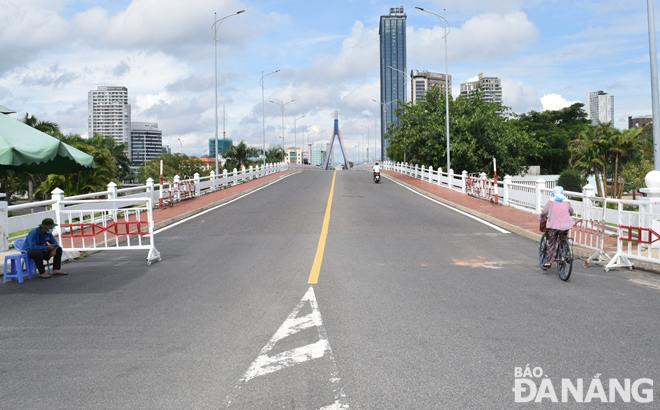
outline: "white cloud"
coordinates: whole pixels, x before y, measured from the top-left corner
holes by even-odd
[[[302,78],[310,82],[316,82],[321,78],[330,82],[335,82],[363,76],[378,69],[379,53],[379,39],[377,29],[366,29],[361,21],[356,21],[353,25],[350,35],[342,42],[341,50],[338,55],[327,55],[316,58],[309,68],[302,71]]]
[[[523,113],[532,110],[539,111],[541,107],[541,102],[539,98],[537,90],[531,86],[522,84],[516,81],[509,79],[502,79],[503,104],[511,108],[511,110],[516,113]]]
[[[569,101],[560,95],[558,94],[547,94],[541,97],[541,101],[544,111],[553,110],[560,110],[564,108],[568,107],[580,101]]]
[[[538,35],[538,30],[523,12],[515,11],[504,14],[483,14],[470,18],[460,27],[451,28],[447,38],[447,50],[449,61],[480,61],[507,58],[513,56],[532,45]],[[408,52],[412,54],[414,59],[424,59],[438,64],[444,62],[444,28],[436,24],[432,29],[422,28],[416,31],[412,30],[408,31]],[[428,52],[431,50],[437,50],[437,52]]]

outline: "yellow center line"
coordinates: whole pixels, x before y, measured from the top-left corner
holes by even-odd
[[[317,284],[320,273],[328,231],[329,225],[332,201],[334,192],[334,188],[336,176],[336,171],[335,169],[333,176],[331,187],[321,232],[316,253],[310,274],[308,280],[308,284]]]

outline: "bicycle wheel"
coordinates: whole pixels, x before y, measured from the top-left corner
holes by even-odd
[[[568,281],[572,272],[572,267],[573,259],[569,243],[566,238],[562,238],[558,244],[557,257],[557,264],[558,274],[561,280]]]
[[[539,244],[539,259],[540,267],[543,268],[545,263],[546,263],[547,257],[548,238],[548,234],[547,232],[543,234]]]

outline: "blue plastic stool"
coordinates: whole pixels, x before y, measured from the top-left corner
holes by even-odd
[[[23,263],[25,260],[27,268],[27,262],[23,254],[13,254],[5,256],[4,263],[4,270],[3,283],[6,283],[7,279],[17,279],[19,283],[22,283],[24,276],[28,276],[29,279],[32,279],[32,275],[27,269],[23,271]]]

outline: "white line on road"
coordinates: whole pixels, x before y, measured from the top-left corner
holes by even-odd
[[[217,209],[227,205],[254,193],[269,186],[286,178],[295,174],[288,174],[265,185],[238,197],[215,207],[209,209],[196,214],[167,226],[159,229],[154,232],[154,234],[157,234],[178,225],[197,217]]]
[[[242,386],[254,378],[262,376],[312,360],[326,356],[332,361],[332,370],[330,376],[330,381],[333,387],[335,401],[331,405],[322,407],[321,409],[347,409],[348,407],[332,350],[329,343],[326,330],[323,325],[320,310],[311,285],[301,300],[288,316],[280,327],[262,349],[258,356],[250,366],[235,388],[234,397]],[[316,326],[320,338],[317,342],[282,352],[273,356],[269,356],[269,352],[273,349],[277,342],[296,333]],[[310,305],[312,312],[302,317],[298,317],[300,310],[308,304]],[[230,395],[227,399],[227,409],[231,406],[233,399]]]
[[[433,202],[473,219],[486,225],[502,233],[510,233],[510,232],[493,224],[475,216],[468,213],[460,210],[441,202],[436,200],[413,189],[399,182],[388,176],[386,178],[395,183],[423,197]]]

